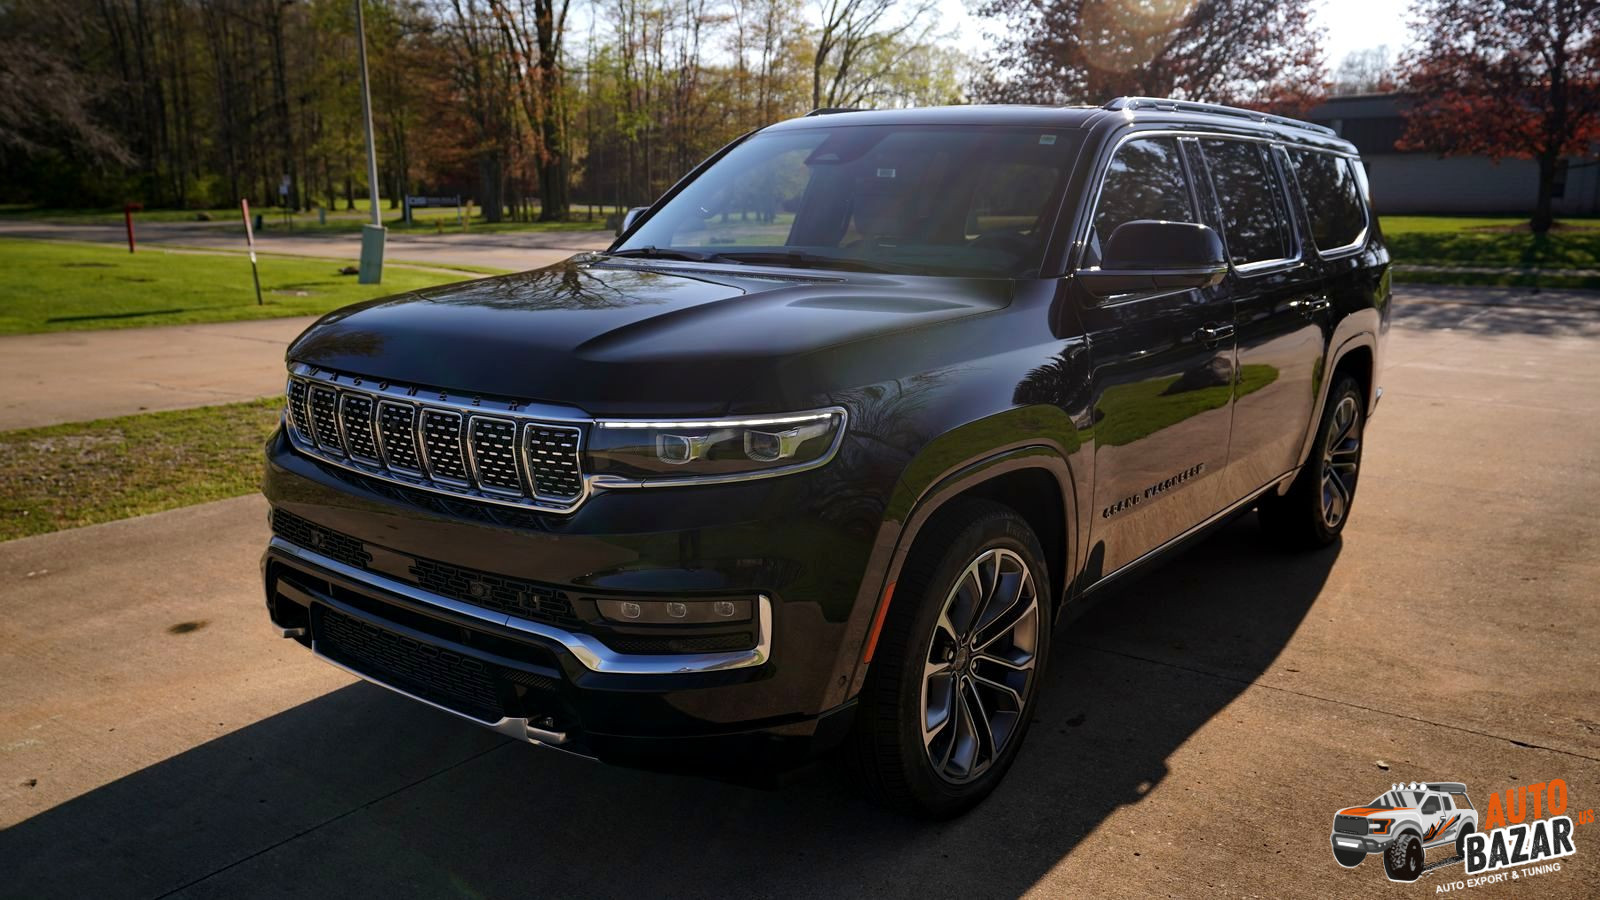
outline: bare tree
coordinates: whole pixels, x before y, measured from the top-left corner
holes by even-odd
[[[880,52],[896,44],[906,48],[923,45],[932,29],[933,0],[917,0],[903,5],[890,0],[821,0],[821,23],[812,64],[812,107],[845,107],[859,105],[895,65],[894,54]]]
[[[1350,95],[1392,90],[1394,86],[1394,64],[1387,44],[1375,47],[1352,51],[1345,56],[1335,71],[1332,84],[1332,94],[1337,95]]]

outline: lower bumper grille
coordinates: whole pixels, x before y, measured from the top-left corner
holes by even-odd
[[[496,674],[487,663],[385,629],[320,605],[313,617],[313,634],[318,651],[332,659],[419,697],[491,723],[503,717],[503,705],[496,687]]]

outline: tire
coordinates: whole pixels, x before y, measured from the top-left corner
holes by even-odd
[[[1396,839],[1386,850],[1384,854],[1385,871],[1390,880],[1401,882],[1415,881],[1421,874],[1424,863],[1424,851],[1420,840],[1413,834],[1405,834]]]
[[[1465,843],[1468,836],[1475,831],[1474,825],[1469,822],[1464,823],[1455,841],[1455,855],[1459,858],[1465,859]]]
[[[1324,407],[1309,457],[1287,493],[1280,496],[1270,492],[1258,503],[1258,517],[1264,532],[1275,541],[1289,549],[1311,550],[1326,546],[1336,540],[1348,520],[1356,489],[1362,452],[1366,412],[1365,399],[1355,378],[1347,374],[1339,374],[1333,384]]]
[[[1036,707],[1049,649],[1052,595],[1042,549],[1028,523],[1011,509],[987,500],[959,500],[941,512],[918,538],[899,577],[860,697],[847,759],[864,789],[883,805],[911,815],[938,819],[954,817],[976,805],[993,791],[1014,761]]]
[[[1367,855],[1365,852],[1357,850],[1348,850],[1334,849],[1333,853],[1338,864],[1346,868],[1352,868],[1361,864],[1365,859]]]

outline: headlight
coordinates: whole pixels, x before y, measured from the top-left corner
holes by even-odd
[[[601,482],[666,484],[679,483],[711,483],[765,477],[813,468],[829,461],[837,450],[846,428],[846,412],[840,407],[768,416],[745,416],[692,420],[599,420],[591,431],[587,449],[588,468]]]
[[[1369,821],[1369,833],[1376,834],[1387,834],[1392,820],[1384,819],[1373,819]]]

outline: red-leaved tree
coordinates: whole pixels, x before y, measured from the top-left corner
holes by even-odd
[[[1122,0],[985,0],[978,12],[1005,24],[996,49],[974,90],[981,99],[1006,102],[1097,103],[1126,94],[1245,104],[1291,112],[1300,111],[1325,94],[1326,86],[1319,44],[1321,32],[1311,24],[1312,0],[1160,0],[1141,2]]]
[[[1418,0],[1413,7],[1415,33],[1421,36],[1420,45],[1402,59],[1402,78],[1415,99],[1400,148],[1454,155],[1482,155],[1494,158],[1533,158],[1538,162],[1538,192],[1530,227],[1536,233],[1547,233],[1552,223],[1551,202],[1561,160],[1572,155],[1589,155],[1600,136],[1600,0]]]

